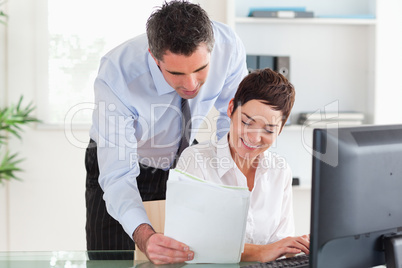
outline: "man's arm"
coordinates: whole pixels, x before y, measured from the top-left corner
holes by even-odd
[[[139,173],[137,150],[137,142],[135,135],[134,122],[138,116],[134,111],[130,111],[115,94],[110,85],[98,77],[95,81],[95,102],[97,106],[93,116],[93,126],[91,129],[91,138],[95,140],[97,144],[98,161],[100,174],[99,179],[99,183],[104,193],[103,197],[106,204],[107,212],[120,223],[128,235],[132,234],[136,227],[142,223],[149,223],[136,182],[136,178]],[[110,72],[114,70],[109,68]]]
[[[99,77],[119,77],[119,72],[110,65],[107,70],[100,68],[101,75],[95,80],[95,101],[97,105],[93,119],[94,125],[91,131],[91,137],[97,142],[98,150],[98,158],[100,173],[99,182],[104,192],[104,198],[108,213],[120,223],[126,232],[133,238],[140,250],[144,252],[152,262],[160,264],[186,261],[193,258],[194,254],[187,246],[163,235],[154,232],[145,211],[136,181],[139,171],[137,149],[137,143],[134,125],[139,116],[134,109],[129,109],[122,101],[114,88],[122,88],[126,86],[120,78],[107,82]]]
[[[102,174],[99,179],[100,184],[103,190],[108,213],[113,217],[118,220],[128,234],[132,233],[132,236],[139,249],[145,253],[152,263],[158,264],[184,262],[193,259],[194,253],[190,251],[188,246],[173,239],[167,237],[154,231],[151,226],[143,205],[135,179],[139,173],[138,161],[136,151],[135,129],[132,128],[134,117],[136,115],[130,115],[123,105],[119,104],[119,100],[109,91],[105,90],[102,95],[104,98],[103,102],[98,100],[98,109],[104,109],[98,111],[99,120],[99,124],[108,122],[107,126],[98,125],[98,153],[99,167]],[[110,133],[104,133],[101,131],[110,129],[116,129],[115,136],[110,137]],[[98,80],[97,85],[99,90],[108,88],[102,81]],[[111,104],[118,108],[109,110]],[[118,124],[111,127],[112,122]],[[109,120],[101,120],[106,118]]]
[[[217,121],[216,125],[217,129],[217,136],[218,140],[224,136],[228,132],[230,125],[229,121],[227,117],[227,109],[229,102],[234,96],[238,88],[238,86],[242,80],[248,73],[246,61],[246,52],[243,44],[239,37],[234,33],[233,33],[235,41],[233,49],[228,62],[229,71],[225,80],[221,93],[215,103],[215,107],[219,112],[220,116]]]

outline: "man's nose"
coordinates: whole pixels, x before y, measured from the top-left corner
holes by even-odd
[[[191,74],[187,76],[186,77],[183,85],[187,90],[192,91],[196,89],[198,82],[197,83],[197,78],[195,74]]]

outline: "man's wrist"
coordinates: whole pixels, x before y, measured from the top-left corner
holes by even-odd
[[[147,242],[152,235],[156,233],[150,224],[144,223],[137,227],[133,233],[133,239],[136,245],[141,251],[145,253],[146,251],[145,252]]]

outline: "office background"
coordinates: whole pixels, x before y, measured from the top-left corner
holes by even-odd
[[[297,23],[288,20],[256,21],[245,18],[249,7],[275,3],[279,1],[199,0],[200,4],[207,10],[211,18],[232,25],[243,40],[249,54],[287,55],[291,58],[291,81],[295,84],[297,96],[294,112],[323,110],[335,101],[340,110],[358,110],[365,113],[368,124],[402,123],[402,82],[400,78],[402,57],[402,37],[399,33],[402,28],[402,3],[398,0],[387,0],[367,1],[363,0],[339,1],[331,0],[329,5],[321,6],[317,0],[287,1],[288,5],[304,5],[314,7],[315,11],[325,14],[336,11],[338,18]],[[64,125],[40,124],[34,127],[25,128],[22,141],[11,139],[10,147],[21,153],[21,157],[26,159],[23,163],[24,172],[19,174],[23,181],[13,181],[0,186],[0,251],[11,250],[85,250],[85,210],[84,193],[85,189],[84,146],[88,139],[88,125],[74,125],[67,132]],[[9,0],[6,6],[10,19],[7,27],[0,25],[0,107],[16,102],[22,93],[26,99],[41,105],[46,94],[38,85],[38,74],[43,71],[37,61],[42,57],[39,38],[34,29],[46,19],[39,7],[44,0],[37,1]],[[273,149],[285,157],[292,167],[295,176],[301,179],[301,187],[295,189],[295,215],[298,235],[309,231],[309,203],[311,167],[311,130],[292,125],[282,133]],[[376,15],[376,19],[344,19],[339,17],[342,12],[346,14],[371,13]],[[199,139],[206,139],[210,136],[205,132]],[[39,105],[37,112],[44,112]],[[120,32],[125,30],[116,26]],[[291,118],[294,124],[297,118]]]

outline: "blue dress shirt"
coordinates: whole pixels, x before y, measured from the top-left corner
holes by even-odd
[[[104,192],[104,197],[108,213],[122,224],[125,231],[131,236],[136,228],[143,223],[150,223],[144,209],[137,185],[136,178],[140,171],[138,163],[157,168],[168,170],[173,161],[180,142],[181,126],[180,97],[176,92],[165,80],[157,65],[148,51],[147,36],[143,34],[124,43],[112,50],[102,58],[98,75],[94,83],[96,108],[94,112],[90,136],[97,144],[98,161],[100,170],[99,183]],[[196,97],[189,100],[192,118],[192,132],[190,142],[194,139],[198,128],[214,105],[221,115],[216,123],[218,130],[216,134],[218,139],[225,135],[229,127],[229,120],[226,113],[229,100],[233,98],[239,83],[247,73],[245,49],[240,39],[228,26],[217,22],[213,22],[215,42],[210,61],[210,68],[207,80]],[[215,122],[206,122],[210,124]]]

